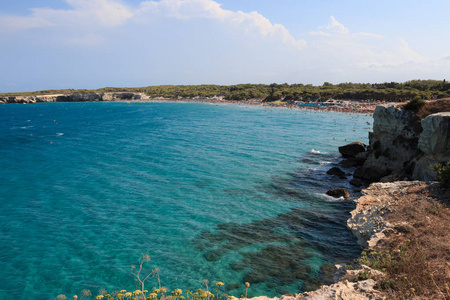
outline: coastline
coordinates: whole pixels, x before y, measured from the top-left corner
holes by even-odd
[[[179,98],[175,99],[158,97],[159,98],[152,98],[142,93],[100,93],[96,94],[71,94],[67,95],[61,94],[56,94],[37,96],[16,96],[0,97],[0,104],[26,104],[46,102],[109,102],[113,101],[118,102],[174,102],[197,103],[229,104],[242,105],[256,105],[266,107],[281,107],[291,109],[352,113],[357,113],[370,115],[374,113],[376,106],[384,102],[378,100],[368,101],[346,100],[338,100],[330,99],[325,102],[294,102],[290,103],[278,101],[272,102],[264,102],[260,99],[249,99],[240,101],[232,100],[225,100],[221,97],[205,98],[198,97],[190,98]]]
[[[330,300],[334,299],[351,300],[372,300],[395,299],[406,297],[413,299],[423,299],[422,296],[432,299],[450,299],[448,284],[450,280],[450,235],[447,230],[450,223],[450,196],[436,182],[428,183],[421,181],[399,181],[387,183],[373,183],[367,188],[362,191],[363,195],[359,198],[354,200],[357,205],[347,222],[349,228],[358,236],[358,241],[365,249],[358,261],[348,265],[336,265],[337,271],[334,276],[335,283],[328,285],[323,285],[317,290],[295,294],[289,294],[271,298],[265,296],[253,297],[248,300]],[[372,264],[371,260],[377,261],[381,257],[388,260],[382,272]],[[392,275],[399,277],[395,288],[385,286],[386,283],[392,282]]]
[[[374,114],[373,131],[369,134],[370,145],[354,151],[350,156],[357,164],[359,159],[363,161],[353,175],[358,178],[370,180],[372,184],[362,190],[362,196],[354,200],[356,206],[346,224],[357,238],[359,243],[365,250],[354,264],[349,266],[335,266],[339,269],[335,276],[335,284],[325,285],[317,290],[293,295],[283,295],[279,299],[288,300],[311,299],[401,299],[405,298],[418,299],[450,299],[450,232],[450,195],[448,187],[436,182],[436,174],[423,172],[424,166],[428,167],[436,162],[449,160],[449,117],[448,107],[442,103],[431,102],[424,104],[426,115],[419,111],[413,112],[393,106],[379,106]],[[350,155],[340,149],[357,144],[353,143],[339,148],[344,157]],[[422,115],[420,125],[421,129],[417,129],[417,115]],[[366,172],[378,175],[377,177],[363,178]],[[401,154],[389,152],[393,145]],[[433,158],[420,165],[420,161],[429,156]],[[268,297],[258,297],[253,300],[266,300]],[[389,165],[392,170],[379,170]],[[413,172],[416,165],[422,172]],[[398,144],[399,140],[407,143],[404,145]]]

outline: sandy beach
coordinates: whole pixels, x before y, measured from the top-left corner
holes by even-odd
[[[319,103],[294,103],[272,102],[263,102],[259,100],[249,100],[239,101],[227,100],[205,99],[167,99],[161,98],[153,99],[151,98],[143,101],[162,102],[184,102],[207,103],[227,104],[246,105],[256,105],[266,107],[282,107],[292,109],[296,109],[320,111],[340,112],[347,113],[373,114],[377,105],[385,103],[382,101],[364,101],[342,100],[333,102]]]

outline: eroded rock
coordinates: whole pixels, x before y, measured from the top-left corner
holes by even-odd
[[[331,189],[326,192],[327,195],[338,198],[343,197],[346,199],[350,198],[350,194],[347,189],[342,188],[338,188],[340,189]]]
[[[366,147],[364,143],[360,142],[355,142],[339,147],[339,151],[343,157],[347,158],[350,157],[354,157],[359,153],[366,151]]]

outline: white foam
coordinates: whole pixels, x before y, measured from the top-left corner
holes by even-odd
[[[63,133],[57,133],[56,132],[57,136],[61,136],[65,134]]]
[[[310,153],[315,154],[321,154],[321,152],[317,150],[313,149],[310,151]]]

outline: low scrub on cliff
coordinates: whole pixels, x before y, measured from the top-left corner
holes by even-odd
[[[437,172],[437,177],[439,181],[440,181],[442,186],[448,189],[450,188],[450,161],[448,161],[448,162],[444,164],[440,163],[434,165],[434,168]]]
[[[450,112],[450,98],[446,98],[448,99],[443,99],[435,101],[429,101],[417,112],[418,118],[422,119],[429,115],[441,112]]]
[[[426,103],[427,102],[419,97],[415,97],[415,98],[411,100],[407,103],[404,105],[404,109],[416,112],[418,112]]]
[[[390,206],[390,212],[384,217],[384,221],[395,224],[393,228],[389,229],[385,232],[386,237],[378,241],[373,250],[364,252],[359,260],[360,263],[385,273],[385,277],[380,279],[372,278],[377,281],[377,287],[384,292],[392,299],[450,299],[450,234],[448,230],[450,223],[450,196],[447,191],[436,184],[428,187],[424,184],[418,184],[406,190],[404,189],[395,194],[395,205]],[[360,279],[367,279],[370,274],[360,273]]]

